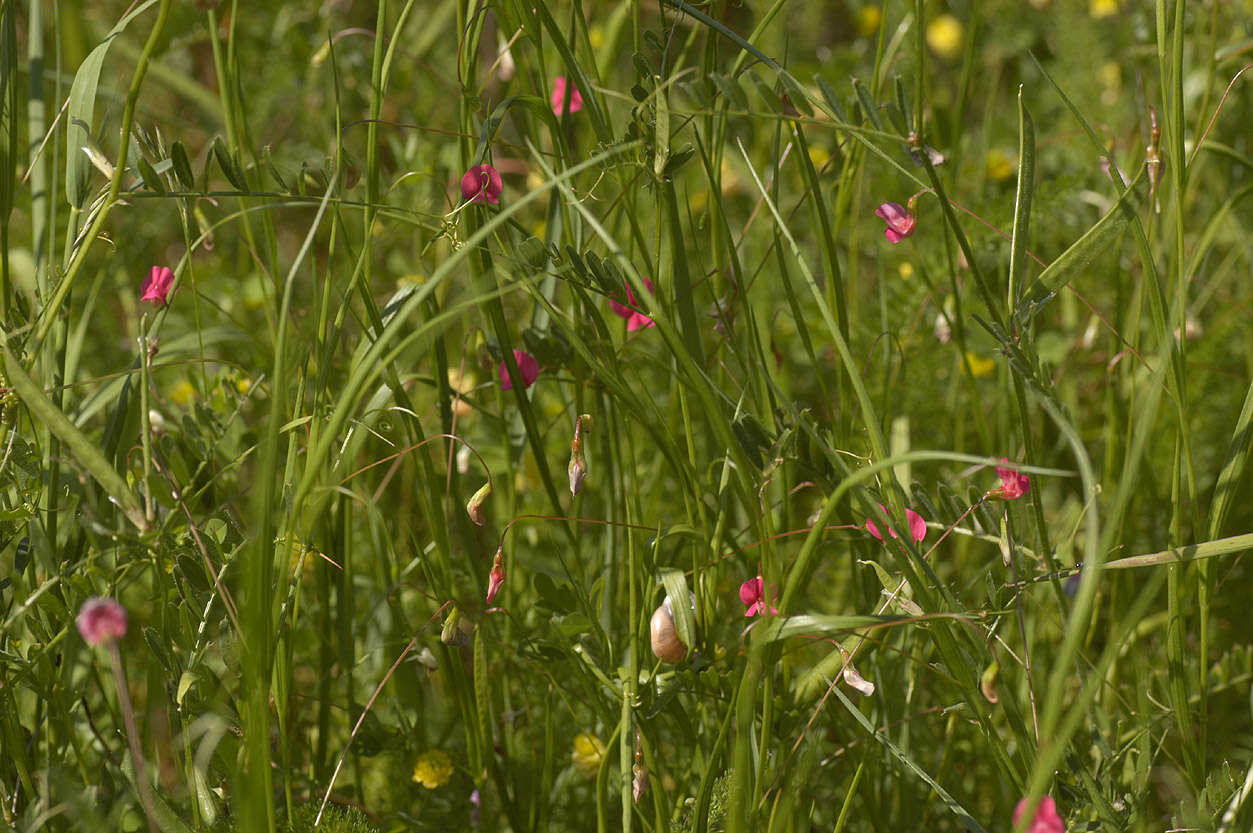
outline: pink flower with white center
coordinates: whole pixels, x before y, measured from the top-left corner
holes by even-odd
[[[460,183],[461,192],[464,200],[468,202],[480,203],[485,201],[492,204],[498,204],[503,185],[499,172],[489,164],[482,164],[470,168],[462,177]]]
[[[538,361],[531,355],[523,351],[515,349],[512,352],[525,388],[529,388],[535,381],[538,376],[539,370]],[[498,374],[503,390],[512,390],[513,385],[507,370],[506,363],[502,361],[498,367]]]
[[[764,598],[765,594],[763,578],[759,575],[742,583],[739,592],[739,596],[742,602],[748,606],[744,617],[751,617],[757,615],[764,615],[768,609],[771,615],[778,615],[778,609],[772,604],[767,604]],[[777,592],[774,598],[777,599]]]
[[[572,82],[568,82],[564,76],[556,76],[554,80],[550,101],[553,113],[558,116],[562,115],[567,90],[569,86],[569,103],[567,112],[572,114],[581,110],[583,106],[583,98],[576,85]]]
[[[1054,799],[1049,796],[1043,796],[1039,801],[1030,824],[1026,829],[1026,833],[1065,833],[1064,824],[1058,813]],[[1013,815],[1013,822],[1016,829],[1027,809],[1027,799],[1023,798],[1018,804]]]
[[[875,210],[875,214],[886,222],[885,235],[890,242],[897,243],[903,239],[912,235],[916,224],[916,218],[912,211],[897,203],[883,203]]]
[[[120,603],[112,599],[99,597],[91,597],[82,605],[76,621],[78,630],[87,643],[94,646],[105,644],[126,634],[128,623],[127,613]]]
[[[166,306],[175,275],[170,268],[162,266],[153,266],[141,286],[141,301],[151,303],[157,306]]]
[[[631,308],[640,306],[629,285],[626,286],[627,300],[626,306],[611,297],[610,307],[616,316],[627,319],[627,331],[631,332],[641,329],[655,326],[655,321],[648,316]],[[654,291],[653,283],[646,278],[642,281],[651,295]]]
[[[1013,500],[1020,498],[1031,490],[1029,477],[1011,468],[997,466],[995,471],[1001,478],[1001,488],[989,491],[986,495],[988,499]],[[1008,462],[1008,458],[1001,458],[1001,462]]]
[[[927,534],[926,523],[920,514],[910,509],[906,509],[906,516],[912,540],[916,543],[921,542]],[[878,540],[883,540],[883,537],[874,521],[867,518],[864,526],[868,533]],[[891,538],[898,538],[897,533],[889,526],[888,531]],[[887,507],[880,503],[879,508],[886,514],[888,513]]]

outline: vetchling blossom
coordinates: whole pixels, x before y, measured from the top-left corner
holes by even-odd
[[[1064,824],[1058,813],[1054,799],[1049,796],[1042,796],[1036,808],[1035,814],[1030,824],[1026,829],[1026,833],[1065,833]],[[1013,815],[1013,822],[1016,829],[1027,808],[1027,799],[1023,798],[1018,804]]]
[[[525,388],[529,388],[535,381],[538,376],[539,370],[538,361],[531,355],[523,351],[515,349],[512,352]],[[503,390],[512,390],[513,385],[507,370],[506,363],[502,361],[498,367],[498,374]]]
[[[76,621],[78,629],[84,640],[90,645],[97,646],[124,636],[127,632],[128,618],[125,609],[113,599],[97,597],[91,597],[82,605]]]
[[[627,299],[626,306],[611,297],[611,308],[615,315],[627,320],[627,331],[631,332],[641,329],[655,326],[655,322],[648,316],[631,308],[640,306],[629,285],[626,287]],[[644,277],[643,283],[651,295],[654,291],[653,283],[648,279]]]
[[[890,242],[897,243],[913,234],[916,222],[916,218],[912,211],[896,202],[882,204],[875,209],[875,214],[886,222],[885,235]]]
[[[747,607],[745,617],[765,614],[768,607],[770,615],[778,615],[778,609],[772,604],[767,604],[764,598],[765,594],[763,578],[759,575],[742,583],[739,592],[740,599]],[[777,599],[777,592],[774,598]]]
[[[997,489],[989,491],[986,496],[988,499],[1015,500],[1030,492],[1030,482],[1028,476],[1010,468],[997,466],[995,471],[1001,479],[1001,486]],[[1008,462],[1008,458],[1001,458],[1001,462]]]
[[[452,762],[448,755],[440,750],[433,750],[425,753],[417,759],[413,772],[412,779],[415,783],[419,783],[427,789],[433,790],[447,783],[450,779],[454,771]]]
[[[581,110],[583,106],[583,99],[576,85],[572,82],[568,82],[564,76],[556,76],[554,80],[550,101],[553,113],[558,116],[563,115],[563,108],[568,85],[569,89],[569,104],[567,112],[572,114]]]
[[[470,168],[463,176],[460,183],[461,192],[464,200],[469,202],[498,204],[503,185],[500,175],[496,169],[486,163]]]
[[[141,286],[141,294],[140,301],[149,302],[157,306],[165,306],[174,280],[174,273],[168,267],[160,266],[153,266]]]
[[[926,523],[920,514],[906,508],[906,516],[912,539],[917,543],[922,541],[927,534]],[[884,539],[873,520],[867,518],[864,526],[868,533],[878,540]],[[895,531],[890,526],[888,532],[893,539],[898,537]],[[888,512],[887,507],[879,503],[880,508],[886,515]]]

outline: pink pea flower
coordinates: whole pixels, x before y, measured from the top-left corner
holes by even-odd
[[[655,326],[655,321],[645,314],[635,311],[632,307],[639,306],[636,297],[628,284],[626,288],[627,296],[627,305],[622,304],[611,297],[611,308],[615,315],[627,320],[627,331],[631,332],[641,329]],[[654,291],[653,283],[646,278],[642,281],[651,295]]]
[[[502,551],[498,548],[494,558],[492,567],[489,576],[489,582],[485,600],[487,604],[491,605],[505,582],[505,571],[503,565]]]
[[[989,491],[986,496],[988,499],[1015,500],[1030,492],[1030,480],[1026,475],[1009,468],[997,466],[995,471],[1001,478],[1001,488]],[[1008,458],[1001,458],[1002,462],[1008,462]]]
[[[883,203],[875,210],[875,214],[886,222],[885,235],[890,242],[897,243],[903,239],[912,235],[915,227],[916,218],[912,211],[897,203]]]
[[[764,599],[765,594],[763,578],[759,575],[742,583],[739,592],[739,596],[742,602],[748,606],[744,617],[751,617],[756,615],[765,614],[768,607],[770,615],[778,615],[778,609],[772,604],[767,604]],[[777,599],[777,592],[773,598]]]
[[[503,185],[500,175],[496,169],[486,163],[471,168],[461,177],[460,186],[463,199],[469,202],[498,204]]]
[[[564,76],[556,76],[553,82],[553,88],[550,100],[553,113],[558,116],[562,116],[567,88],[569,85],[569,104],[567,112],[572,114],[581,110],[583,105],[583,99],[576,85],[572,82],[568,82]]]
[[[174,273],[168,267],[160,266],[153,266],[141,286],[141,301],[152,303],[156,306],[165,306],[174,280]]]
[[[1039,801],[1033,818],[1030,824],[1026,829],[1026,833],[1065,833],[1064,824],[1058,813],[1054,799],[1049,796],[1043,796]],[[1013,822],[1016,829],[1027,809],[1027,799],[1023,798],[1018,804],[1013,815]]]
[[[105,644],[115,639],[123,637],[127,631],[128,619],[125,609],[116,600],[99,597],[91,597],[82,605],[76,621],[78,630],[87,643],[94,646]]]
[[[535,381],[539,372],[539,366],[537,360],[529,354],[523,351],[515,349],[512,352],[525,388],[529,388]],[[499,365],[498,370],[499,379],[503,390],[512,390],[513,385],[508,373],[506,363],[502,361]]]
[[[906,508],[906,516],[912,539],[917,543],[922,541],[927,534],[926,523],[920,514]],[[876,539],[883,541],[883,537],[873,520],[866,518],[865,529]],[[898,537],[895,531],[890,526],[888,532],[893,539]],[[886,515],[888,512],[887,507],[879,503],[880,508]]]

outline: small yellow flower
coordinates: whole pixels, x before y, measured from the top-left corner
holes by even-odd
[[[898,268],[898,273],[903,280],[908,280],[914,275],[914,268],[910,262],[906,261],[901,263]]]
[[[434,750],[424,753],[417,761],[413,770],[412,780],[428,789],[435,789],[447,783],[450,779],[454,771],[452,763],[447,754],[440,750]]]
[[[593,50],[598,50],[604,46],[605,40],[604,32],[602,27],[598,25],[594,25],[588,28],[588,35],[589,43]]]
[[[942,59],[952,60],[960,56],[962,48],[964,35],[964,29],[961,23],[954,17],[948,14],[942,14],[935,18],[928,26],[926,32],[926,41],[933,52]]]
[[[980,356],[978,354],[968,351],[965,355],[966,361],[972,375],[977,378],[984,377],[992,374],[995,370],[996,364],[994,360]]]
[[[192,401],[196,394],[195,389],[188,379],[183,379],[176,383],[171,391],[170,396],[174,403],[182,407],[188,406]]]
[[[598,772],[606,752],[604,744],[596,737],[588,733],[581,733],[575,738],[571,755],[572,763],[579,772],[586,777],[594,777]]]
[[[814,145],[809,148],[809,157],[815,169],[820,170],[831,159],[830,154],[825,147]]]
[[[1091,17],[1099,19],[1110,17],[1118,13],[1120,4],[1118,0],[1090,0],[1090,4],[1089,8]]]
[[[994,148],[987,153],[985,161],[985,170],[988,178],[995,181],[1005,181],[1013,175],[1013,166],[1007,154],[1000,149]]]
[[[856,14],[855,23],[857,34],[862,37],[870,37],[878,31],[881,22],[882,14],[881,9],[875,5],[865,5]]]

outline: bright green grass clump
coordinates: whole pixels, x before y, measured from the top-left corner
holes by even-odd
[[[846,831],[1010,831],[1104,831],[1253,830],[1253,645],[1247,625],[1253,522],[1253,295],[1250,5],[996,0],[933,2],[290,2],[0,3],[0,820],[15,831]]]

